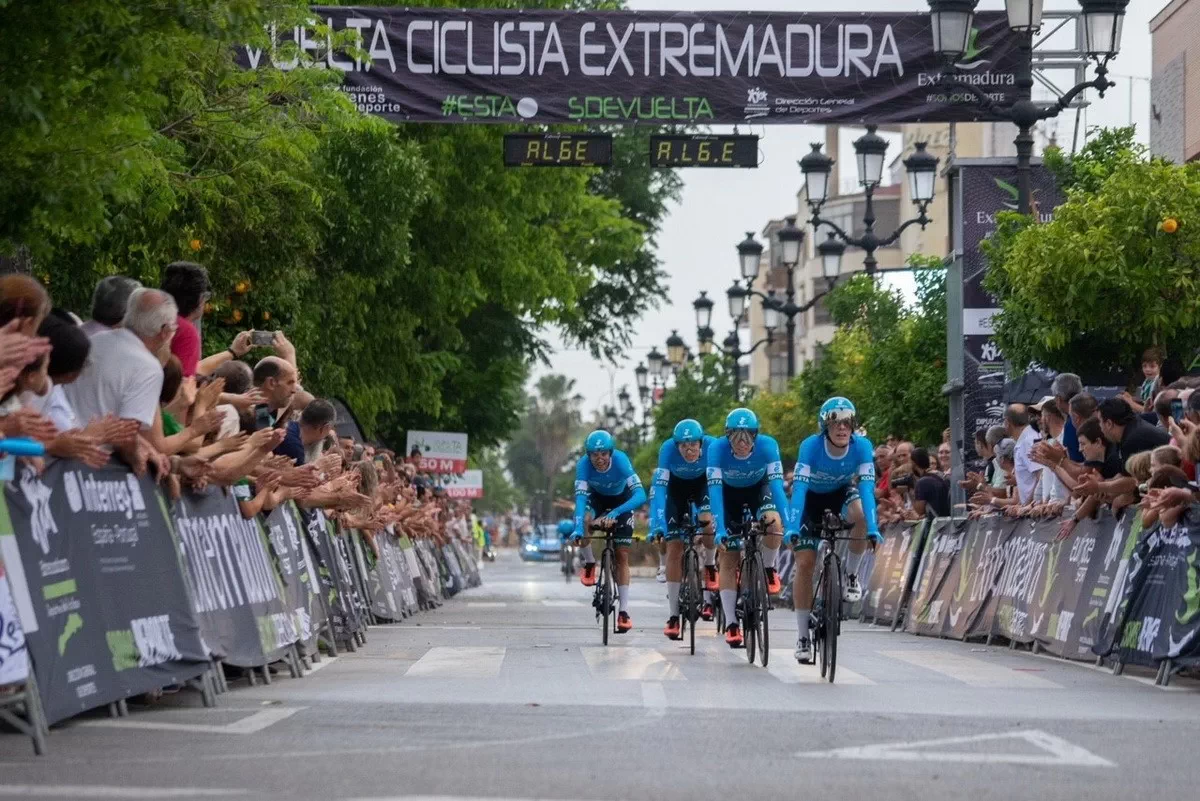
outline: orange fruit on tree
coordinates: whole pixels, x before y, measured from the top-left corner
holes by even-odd
[[[1168,234],[1173,234],[1179,229],[1179,222],[1174,218],[1168,216],[1161,224],[1162,231]]]
[[[197,239],[191,239],[189,244],[191,251],[197,251],[201,249],[202,245],[201,240]]]

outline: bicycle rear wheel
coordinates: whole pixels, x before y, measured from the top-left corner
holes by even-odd
[[[607,546],[602,553],[599,579],[601,588],[601,599],[602,643],[607,646],[610,632],[610,618],[614,618],[611,625],[615,626],[615,617],[613,613],[615,590],[613,571],[613,558],[611,550]]]
[[[752,605],[754,609],[754,623],[761,667],[766,667],[769,659],[769,634],[768,619],[770,600],[765,577],[765,571],[760,554],[755,553],[751,573]]]
[[[824,572],[825,576],[823,597],[825,640],[822,652],[822,675],[829,683],[833,683],[835,678],[837,655],[837,642],[840,631],[840,611],[842,592],[840,562],[835,554],[831,553],[827,558]]]

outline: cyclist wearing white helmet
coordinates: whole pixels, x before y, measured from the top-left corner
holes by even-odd
[[[595,430],[585,440],[585,454],[577,462],[575,488],[576,500],[573,541],[586,543],[580,550],[582,558],[581,581],[586,587],[596,584],[596,561],[586,529],[593,518],[598,526],[615,529],[616,562],[615,567],[619,604],[617,631],[623,634],[633,627],[627,610],[630,580],[629,551],[633,536],[632,512],[647,501],[646,493],[627,455],[615,447],[614,439],[606,430]]]
[[[767,532],[762,541],[762,553],[769,593],[775,594],[781,589],[775,566],[785,524],[790,518],[778,443],[774,438],[759,433],[758,419],[750,409],[738,408],[730,412],[726,420],[726,436],[715,441],[707,455],[707,472],[710,503],[716,531],[716,543],[720,550],[720,595],[727,622],[726,641],[733,649],[744,645],[736,615],[737,577],[740,543],[730,539],[727,522],[741,522],[744,510],[749,509],[754,518],[765,522]]]
[[[862,593],[857,574],[866,545],[865,536],[880,541],[876,514],[874,449],[868,438],[854,434],[858,422],[855,406],[845,397],[832,397],[819,410],[819,433],[806,438],[800,445],[793,483],[791,517],[798,531],[788,536],[795,552],[793,597],[798,626],[797,660],[803,664],[812,663],[812,652],[809,629],[813,588],[813,573],[820,540],[818,534],[826,510],[833,511],[853,525],[845,567],[847,575],[843,596],[849,602],[861,601]]]
[[[700,423],[693,419],[684,419],[675,426],[673,436],[662,444],[651,488],[649,541],[657,537],[666,540],[666,583],[669,605],[669,617],[663,634],[671,639],[679,639],[681,635],[679,600],[683,574],[682,558],[685,544],[679,527],[695,507],[696,517],[691,523],[705,525],[705,587],[709,592],[717,589],[717,581],[706,475],[707,454],[715,439],[705,434]],[[711,603],[706,599],[704,614],[708,620],[712,617]]]

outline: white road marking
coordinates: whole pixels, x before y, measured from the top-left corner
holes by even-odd
[[[846,759],[907,761],[911,762],[1015,764],[1049,766],[1116,767],[1114,763],[1062,739],[1039,730],[1025,730],[1012,732],[937,739],[876,744],[821,751],[801,752],[796,755],[805,758],[818,758],[833,757]],[[1043,753],[1034,754],[996,752],[992,753],[946,750],[946,746],[962,745],[1000,741],[1020,741],[1039,748]]]
[[[466,606],[470,608],[503,608],[508,606],[507,602],[495,602],[474,601],[470,602],[467,602]]]
[[[663,685],[659,682],[643,682],[641,687],[642,691],[643,705],[649,717],[658,718],[665,716],[667,701]]]
[[[0,785],[0,796],[37,797],[146,799],[201,797],[222,797],[246,795],[249,791],[240,789],[192,788],[186,787],[148,787],[81,785]]]
[[[126,718],[118,719],[80,721],[74,725],[89,727],[129,729],[244,735],[256,733],[292,716],[306,707],[276,707],[262,710],[229,724],[199,724],[131,719]],[[239,711],[237,710],[217,710],[221,711]]]
[[[505,647],[481,646],[462,646],[448,647],[443,646],[432,648],[406,671],[406,677],[455,678],[494,678],[499,674],[506,652]]]
[[[667,660],[659,651],[649,648],[625,647],[581,647],[580,650],[594,678],[605,679],[653,681],[676,680],[687,680],[678,665]]]
[[[585,606],[585,602],[580,600],[555,600],[545,599],[541,601],[543,606],[565,608],[577,608]]]
[[[797,683],[810,684],[828,683],[821,677],[818,665],[801,665],[796,661],[792,649],[772,648],[767,670],[781,682],[787,684]],[[858,673],[838,665],[835,674],[835,684],[858,685],[873,685],[877,683]]]
[[[880,650],[881,655],[898,660],[942,674],[972,687],[995,688],[1049,689],[1062,689],[1060,685],[1041,677],[1014,670],[1009,667],[955,654],[923,649]]]

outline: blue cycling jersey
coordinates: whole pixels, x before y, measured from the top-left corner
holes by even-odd
[[[659,451],[658,466],[654,472],[650,495],[650,519],[654,530],[666,532],[665,512],[668,486],[671,476],[689,481],[703,477],[706,473],[708,452],[717,439],[706,435],[701,442],[701,454],[695,462],[687,462],[683,457],[674,439],[670,438],[663,443]]]
[[[708,450],[707,459],[707,478],[710,489],[709,500],[717,532],[726,531],[723,486],[742,488],[754,486],[766,479],[774,503],[782,518],[786,531],[792,531],[789,520],[787,496],[784,485],[782,464],[777,441],[769,435],[757,434],[752,452],[746,459],[739,459],[735,456],[728,438],[724,437],[715,440]]]
[[[644,488],[627,455],[622,450],[613,450],[610,468],[604,472],[596,471],[586,453],[577,461],[575,488],[575,531],[577,536],[584,536],[584,523],[589,497],[593,493],[608,496],[619,496],[629,491],[633,494],[625,503],[607,514],[614,519],[643,505],[647,499]]]
[[[845,452],[841,457],[830,454],[827,438],[824,434],[814,434],[801,443],[793,480],[792,517],[798,527],[802,525],[807,491],[829,493],[857,482],[868,534],[878,535],[878,528],[874,490],[875,484],[874,449],[869,439],[854,434]]]

